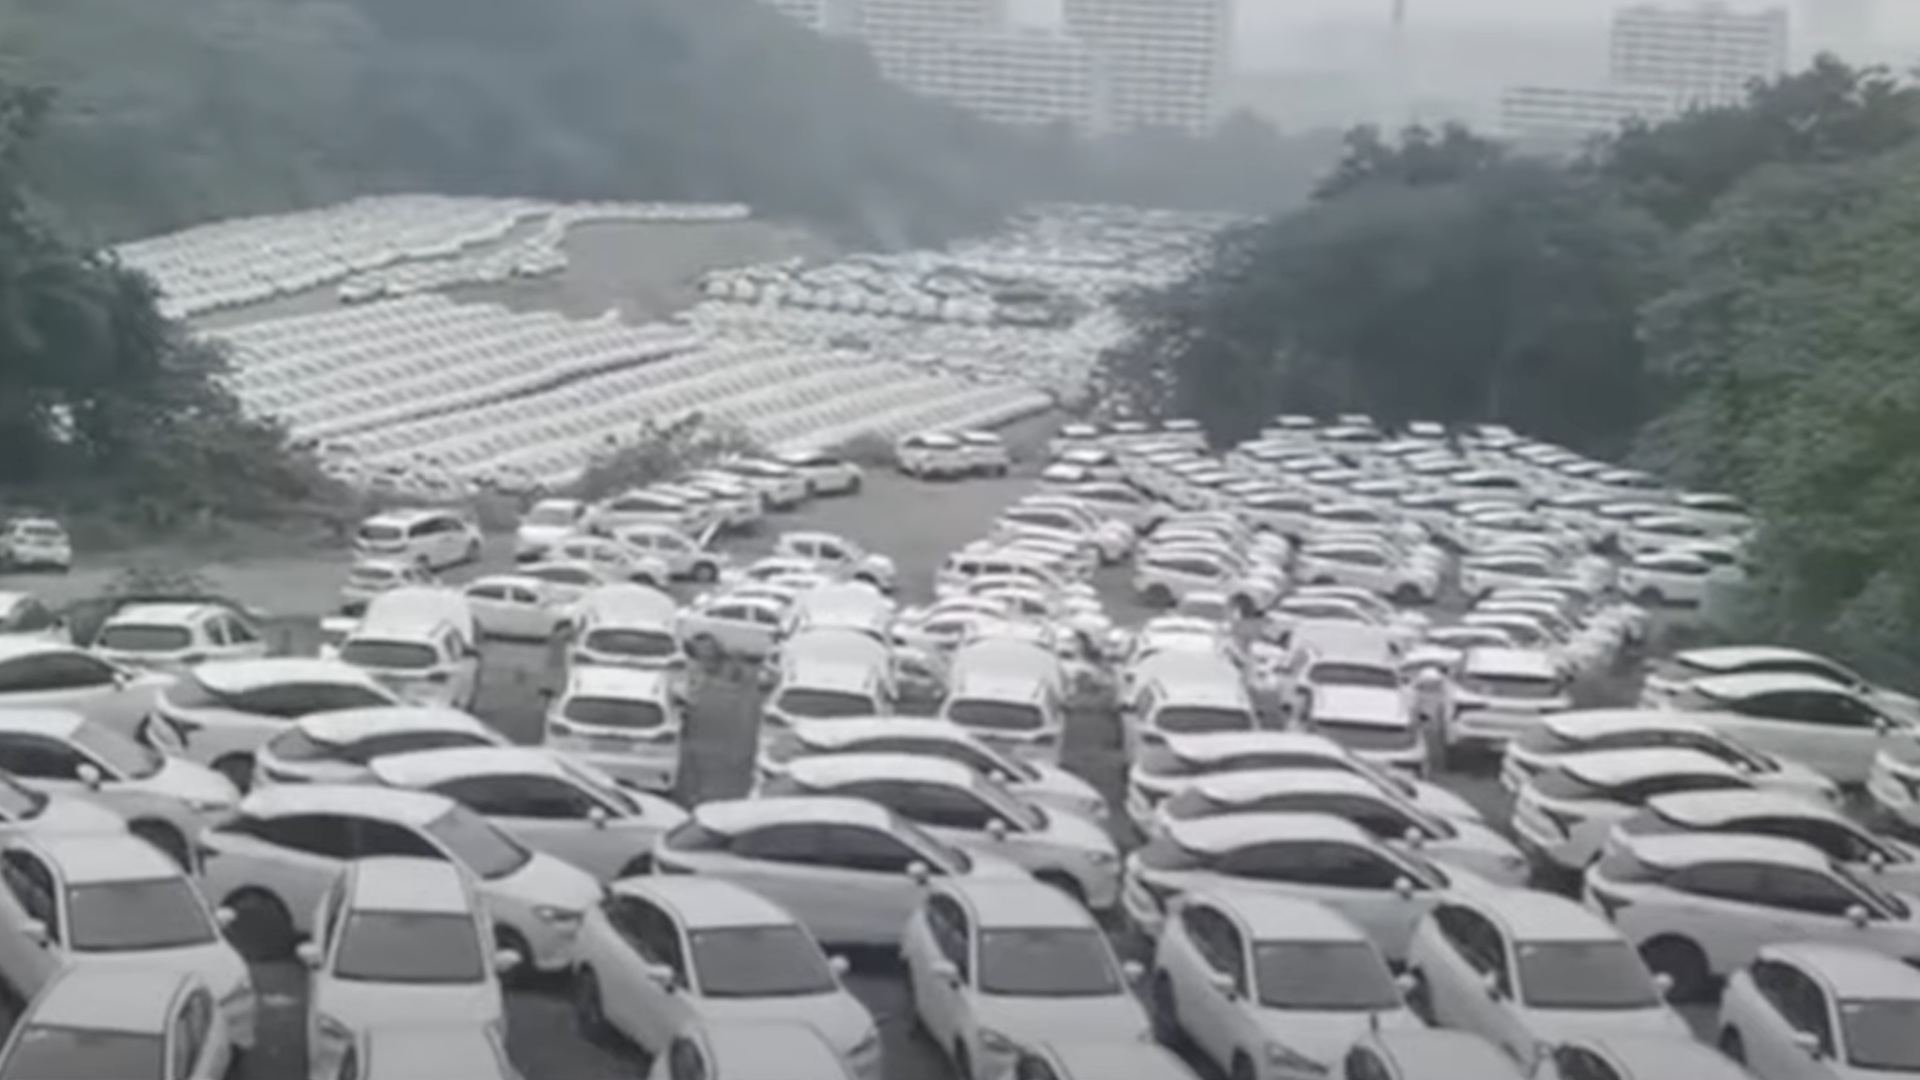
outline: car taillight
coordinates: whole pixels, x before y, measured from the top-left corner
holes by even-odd
[[[1032,745],[1037,747],[1050,748],[1055,746],[1058,741],[1058,735],[1052,732],[1048,732],[1037,735],[1030,740]]]
[[[557,719],[548,719],[547,724],[547,732],[548,736],[568,737],[576,734],[576,729],[565,721]]]

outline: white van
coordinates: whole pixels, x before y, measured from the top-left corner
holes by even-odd
[[[338,648],[337,659],[366,671],[378,682],[410,704],[468,709],[478,694],[480,658],[473,616],[464,596],[456,590],[432,587],[410,587],[383,593],[372,600],[359,624],[345,636]]]
[[[588,591],[575,608],[568,658],[569,665],[600,665],[633,667],[660,670],[684,668],[688,658],[678,632],[678,607],[670,595],[644,585],[614,584]]]

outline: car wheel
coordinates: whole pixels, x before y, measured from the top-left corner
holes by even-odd
[[[1251,1059],[1244,1053],[1236,1053],[1229,1074],[1230,1080],[1257,1080],[1257,1074]]]
[[[163,822],[151,820],[142,820],[129,823],[129,831],[134,835],[148,842],[160,850],[181,867],[191,873],[194,869],[191,849],[184,835],[178,830]]]
[[[1149,993],[1149,1014],[1155,1039],[1167,1047],[1177,1047],[1183,1038],[1179,1021],[1177,1003],[1171,979],[1163,970],[1154,974]]]
[[[1409,583],[1402,583],[1394,588],[1389,598],[1396,604],[1402,606],[1412,606],[1422,603],[1424,599],[1423,593],[1415,586]]]
[[[213,768],[231,782],[239,792],[245,793],[250,790],[253,782],[254,764],[252,758],[236,754],[223,757],[214,763]]]
[[[601,1044],[609,1041],[613,1031],[607,1020],[597,976],[591,968],[583,966],[575,971],[572,982],[572,1000],[576,1026],[580,1035],[590,1043]]]
[[[969,1052],[964,1044],[956,1042],[952,1052],[952,1059],[957,1080],[978,1080],[973,1071]]]
[[[1156,608],[1170,608],[1176,603],[1176,599],[1172,592],[1167,586],[1159,584],[1152,584],[1142,591],[1141,598],[1146,605]]]
[[[463,561],[470,564],[479,562],[482,554],[482,541],[477,537],[470,540],[465,552]]]
[[[531,979],[535,972],[534,959],[531,949],[523,935],[509,927],[500,926],[495,929],[495,945],[497,949],[514,951],[520,958],[520,962],[508,975],[507,981],[511,984],[519,984],[523,985]]]
[[[1729,1027],[1721,1032],[1717,1041],[1718,1047],[1722,1054],[1737,1064],[1745,1065],[1747,1061],[1742,1035],[1736,1029]]]
[[[1250,597],[1243,595],[1239,595],[1232,598],[1232,606],[1236,614],[1243,620],[1250,620],[1256,617],[1260,613],[1258,607]]]
[[[250,962],[264,962],[284,959],[292,954],[297,943],[297,934],[287,909],[276,897],[262,890],[249,888],[237,891],[226,898],[221,906],[231,909],[236,914],[227,932],[237,951]]]
[[[1695,1002],[1705,997],[1710,989],[1711,976],[1705,955],[1698,945],[1687,939],[1674,936],[1661,936],[1644,943],[1639,950],[1645,965],[1656,974],[1665,974],[1671,981],[1671,999],[1677,1002]]]
[[[689,575],[690,580],[696,583],[705,584],[715,581],[718,577],[718,568],[711,562],[697,562],[691,569]]]
[[[1416,970],[1408,972],[1411,984],[1407,997],[1408,1007],[1417,1017],[1430,1026],[1437,1026],[1434,1017],[1431,989],[1423,972]]]
[[[1658,589],[1651,587],[1645,587],[1635,594],[1635,601],[1644,607],[1651,608],[1662,606],[1664,602],[1664,597]]]
[[[850,495],[860,493],[863,485],[863,477],[855,474],[845,488],[845,493]]]

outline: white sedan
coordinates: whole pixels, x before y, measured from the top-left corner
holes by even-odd
[[[859,1080],[881,1080],[880,1036],[871,1013],[843,986],[844,958],[830,958],[795,916],[758,894],[730,882],[699,876],[646,876],[614,882],[602,903],[589,911],[580,937],[580,959],[573,976],[575,1014],[583,1031],[616,1033],[652,1056],[665,1051],[676,1033],[691,1024],[714,1021],[805,1022],[816,1028],[851,1065]]]
[[[960,1080],[997,1080],[1025,1046],[1056,1038],[1104,1039],[1116,1042],[1144,1042],[1150,1023],[1131,989],[1139,966],[1121,964],[1105,934],[1087,911],[1058,892],[1034,882],[948,880],[932,886],[904,932],[901,948],[915,1020],[950,1059]]]
[[[551,639],[568,617],[569,605],[554,598],[547,582],[537,578],[509,574],[483,577],[468,584],[463,591],[480,632],[491,637],[530,640]]]

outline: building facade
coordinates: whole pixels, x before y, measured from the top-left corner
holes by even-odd
[[[1006,0],[855,0],[850,19],[851,32],[866,44],[884,73],[901,79],[906,71],[927,53],[963,36],[992,33],[1006,24]]]
[[[1036,125],[1065,122],[1087,132],[1108,128],[1106,73],[1092,49],[1078,39],[1047,29],[1018,28],[953,34],[935,45],[896,54],[893,75],[900,83],[919,92],[946,100],[988,119],[1011,124]]]
[[[1062,5],[1066,30],[1097,53],[1107,75],[1108,118],[1116,128],[1169,127],[1198,131],[1211,127],[1222,115],[1232,54],[1233,0],[1065,0]]]
[[[1715,2],[1685,8],[1646,4],[1623,8],[1614,14],[1610,39],[1609,64],[1611,82],[1623,86],[1655,87],[1672,92],[1686,106],[1714,106],[1743,102],[1750,82],[1777,78],[1788,70],[1790,37],[1788,12],[1782,7],[1761,11],[1740,11]]]
[[[1576,151],[1594,136],[1617,132],[1623,123],[1637,119],[1652,123],[1674,116],[1681,104],[1672,92],[1654,87],[1602,86],[1575,87],[1519,86],[1505,89],[1499,105],[1500,127],[1505,138],[1532,152],[1553,153]]]

